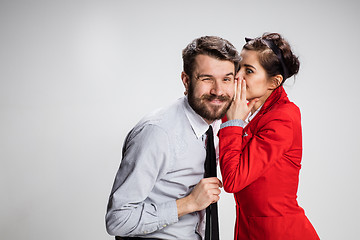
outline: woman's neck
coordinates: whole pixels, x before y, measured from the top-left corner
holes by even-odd
[[[255,104],[253,108],[251,110],[251,114],[252,114],[258,110],[258,108],[262,106],[266,101],[270,95],[271,95],[274,90],[270,90],[268,91],[267,92],[267,93],[261,97],[259,99]]]

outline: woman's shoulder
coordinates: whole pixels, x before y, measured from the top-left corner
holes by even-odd
[[[275,105],[273,110],[287,113],[291,114],[296,113],[300,114],[300,109],[296,104],[292,102],[287,99],[288,100],[283,101],[276,105]]]
[[[296,121],[300,121],[301,119],[301,114],[300,110],[298,106],[292,102],[288,100],[286,100],[280,102],[276,104],[263,116],[263,120],[267,122],[271,119],[278,119]]]

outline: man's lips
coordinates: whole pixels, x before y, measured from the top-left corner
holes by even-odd
[[[209,100],[210,103],[219,105],[224,103],[225,101],[218,99],[212,99],[214,100]]]

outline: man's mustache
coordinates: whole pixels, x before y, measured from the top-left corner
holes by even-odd
[[[202,99],[205,100],[213,101],[214,100],[225,101],[229,101],[230,99],[230,97],[225,95],[218,95],[220,96],[214,95],[210,95],[206,94],[202,96]]]

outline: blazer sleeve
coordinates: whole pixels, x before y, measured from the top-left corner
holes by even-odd
[[[142,235],[150,233],[165,227],[178,221],[176,201],[166,201],[160,204],[156,204],[146,200],[158,179],[168,171],[169,167],[170,151],[169,142],[167,134],[160,128],[154,125],[147,125],[136,133],[132,132],[127,137],[123,150],[123,158],[115,179],[111,195],[110,195],[106,217],[106,224],[107,230],[110,235],[121,236],[127,236]]]
[[[275,161],[279,160],[292,144],[293,138],[293,124],[292,120],[288,114],[283,112],[275,112],[264,115],[259,121],[258,126],[256,131],[249,141],[243,142],[243,128],[236,126],[225,127],[219,131],[219,146],[220,166],[225,192],[235,193],[240,191],[258,178],[263,175],[266,170],[273,165]]]

